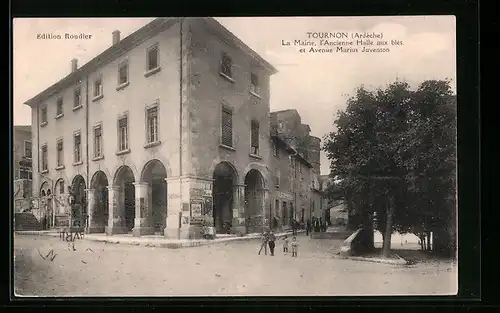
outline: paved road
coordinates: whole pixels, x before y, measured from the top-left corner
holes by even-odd
[[[257,255],[259,242],[255,240],[180,249],[171,249],[100,243],[83,240],[75,242],[75,251],[57,238],[37,236],[15,236],[15,277],[16,295],[61,296],[159,296],[204,295],[213,296],[246,295],[254,296],[263,295],[367,295],[452,294],[456,292],[456,277],[457,269],[448,263],[421,264],[413,267],[404,267],[332,258],[332,252],[338,250],[341,241],[310,239],[304,235],[299,235],[300,248],[298,259],[282,254],[280,245],[276,256]],[[56,256],[53,260],[43,258],[52,250]]]

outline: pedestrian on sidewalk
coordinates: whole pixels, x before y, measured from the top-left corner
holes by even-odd
[[[263,232],[261,238],[261,242],[260,249],[258,253],[259,256],[262,250],[263,248],[266,256],[267,254],[267,245],[268,237],[267,232]]]
[[[270,255],[273,256],[274,256],[275,243],[276,239],[276,238],[272,230],[271,230],[268,236],[268,242],[270,251]]]
[[[291,245],[292,253],[292,257],[297,257],[298,246],[298,242],[295,236],[292,239]]]
[[[286,234],[282,239],[283,241],[283,251],[285,255],[288,253],[289,241],[288,237],[287,236]]]
[[[306,235],[310,235],[309,234],[311,230],[311,221],[309,218],[306,223]]]

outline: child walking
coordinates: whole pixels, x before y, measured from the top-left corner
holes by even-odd
[[[289,240],[286,234],[282,239],[283,241],[283,253],[286,255],[288,252]]]
[[[295,236],[292,239],[291,245],[292,251],[292,257],[297,257],[298,243],[298,242]]]
[[[267,232],[265,232],[262,234],[261,241],[260,249],[258,253],[259,256],[262,250],[263,248],[266,256],[267,254],[267,248],[268,240],[268,236]]]
[[[272,230],[271,230],[269,234],[268,235],[268,242],[271,256],[275,256],[274,255],[275,244],[276,238]]]

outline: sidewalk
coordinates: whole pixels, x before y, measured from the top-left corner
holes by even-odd
[[[261,235],[260,233],[252,233],[244,236],[228,235],[223,234],[218,236],[214,239],[168,239],[161,236],[148,236],[134,237],[128,234],[109,236],[105,234],[85,234],[83,239],[91,241],[109,243],[119,244],[140,245],[148,247],[157,247],[175,249],[179,248],[194,247],[232,241],[250,240],[259,239]],[[15,234],[20,235],[34,235],[59,237],[60,235],[58,231],[49,230],[51,231],[16,231]],[[291,231],[287,232],[275,233],[276,238],[286,235],[290,235]],[[303,230],[298,230],[297,233],[301,233],[306,232]]]

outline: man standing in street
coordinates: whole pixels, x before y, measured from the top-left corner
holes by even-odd
[[[306,223],[306,235],[309,235],[311,228],[311,221],[309,218]]]
[[[262,250],[263,248],[266,256],[267,255],[267,251],[268,237],[267,231],[265,231],[262,233],[260,249],[258,253],[259,256]]]

